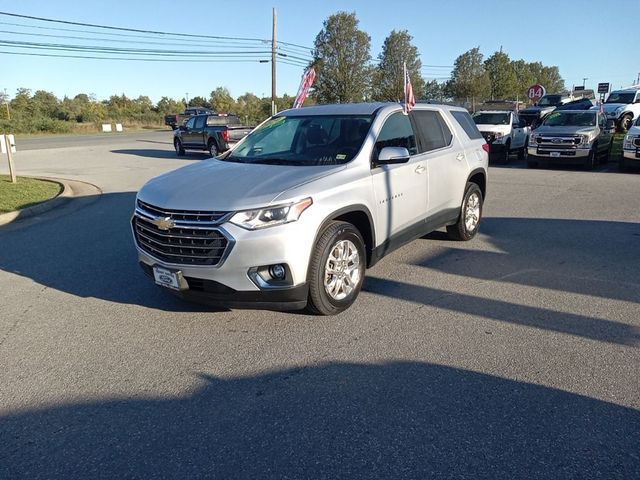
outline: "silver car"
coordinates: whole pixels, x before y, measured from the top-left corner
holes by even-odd
[[[228,152],[216,158],[187,166],[149,181],[138,193],[132,227],[142,269],[158,284],[186,299],[230,307],[250,307],[276,309],[304,309],[327,316],[344,310],[354,302],[362,286],[366,269],[397,247],[445,225],[452,239],[468,240],[474,237],[479,227],[487,185],[488,147],[466,109],[446,106],[419,104],[407,115],[400,104],[342,104],[287,110],[267,120]]]

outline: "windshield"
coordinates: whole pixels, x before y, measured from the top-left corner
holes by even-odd
[[[473,117],[474,121],[477,125],[509,125],[509,113],[476,113]]]
[[[547,95],[543,97],[542,97],[538,103],[538,106],[558,106],[561,102],[562,97],[559,95]]]
[[[548,126],[596,126],[596,112],[554,112],[544,121],[543,125]]]
[[[235,149],[220,159],[233,162],[304,166],[333,165],[345,164],[353,159],[360,149],[372,122],[372,116],[339,116],[281,116],[273,117],[255,130]]]
[[[604,103],[618,103],[629,104],[634,102],[635,93],[631,92],[626,93],[620,92],[612,92]]]

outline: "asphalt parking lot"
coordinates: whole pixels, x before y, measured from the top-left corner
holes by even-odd
[[[451,242],[439,231],[405,246],[369,270],[363,293],[352,308],[335,318],[252,310],[218,311],[181,302],[150,283],[139,268],[128,224],[137,189],[151,177],[207,157],[196,153],[176,159],[168,132],[19,141],[15,161],[19,174],[64,178],[94,184],[102,192],[79,198],[44,216],[0,227],[0,478],[492,478],[640,478],[640,173],[619,173],[615,164],[602,165],[594,173],[565,168],[527,170],[519,161],[491,168],[481,233],[472,243]],[[0,157],[0,174],[7,170]]]

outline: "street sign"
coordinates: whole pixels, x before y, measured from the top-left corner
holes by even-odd
[[[584,91],[585,89],[585,87],[583,86],[574,86],[574,92],[579,91]]]
[[[527,95],[529,99],[530,99],[535,103],[536,103],[546,94],[546,90],[545,89],[542,85],[538,84],[531,86],[527,91]]]
[[[597,92],[603,94],[605,94],[609,92],[610,87],[610,83],[598,83],[598,87]]]

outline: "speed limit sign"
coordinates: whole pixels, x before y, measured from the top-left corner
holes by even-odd
[[[540,84],[536,84],[528,88],[527,93],[528,98],[532,100],[535,103],[539,101],[546,93],[546,92],[545,88],[541,85]]]

